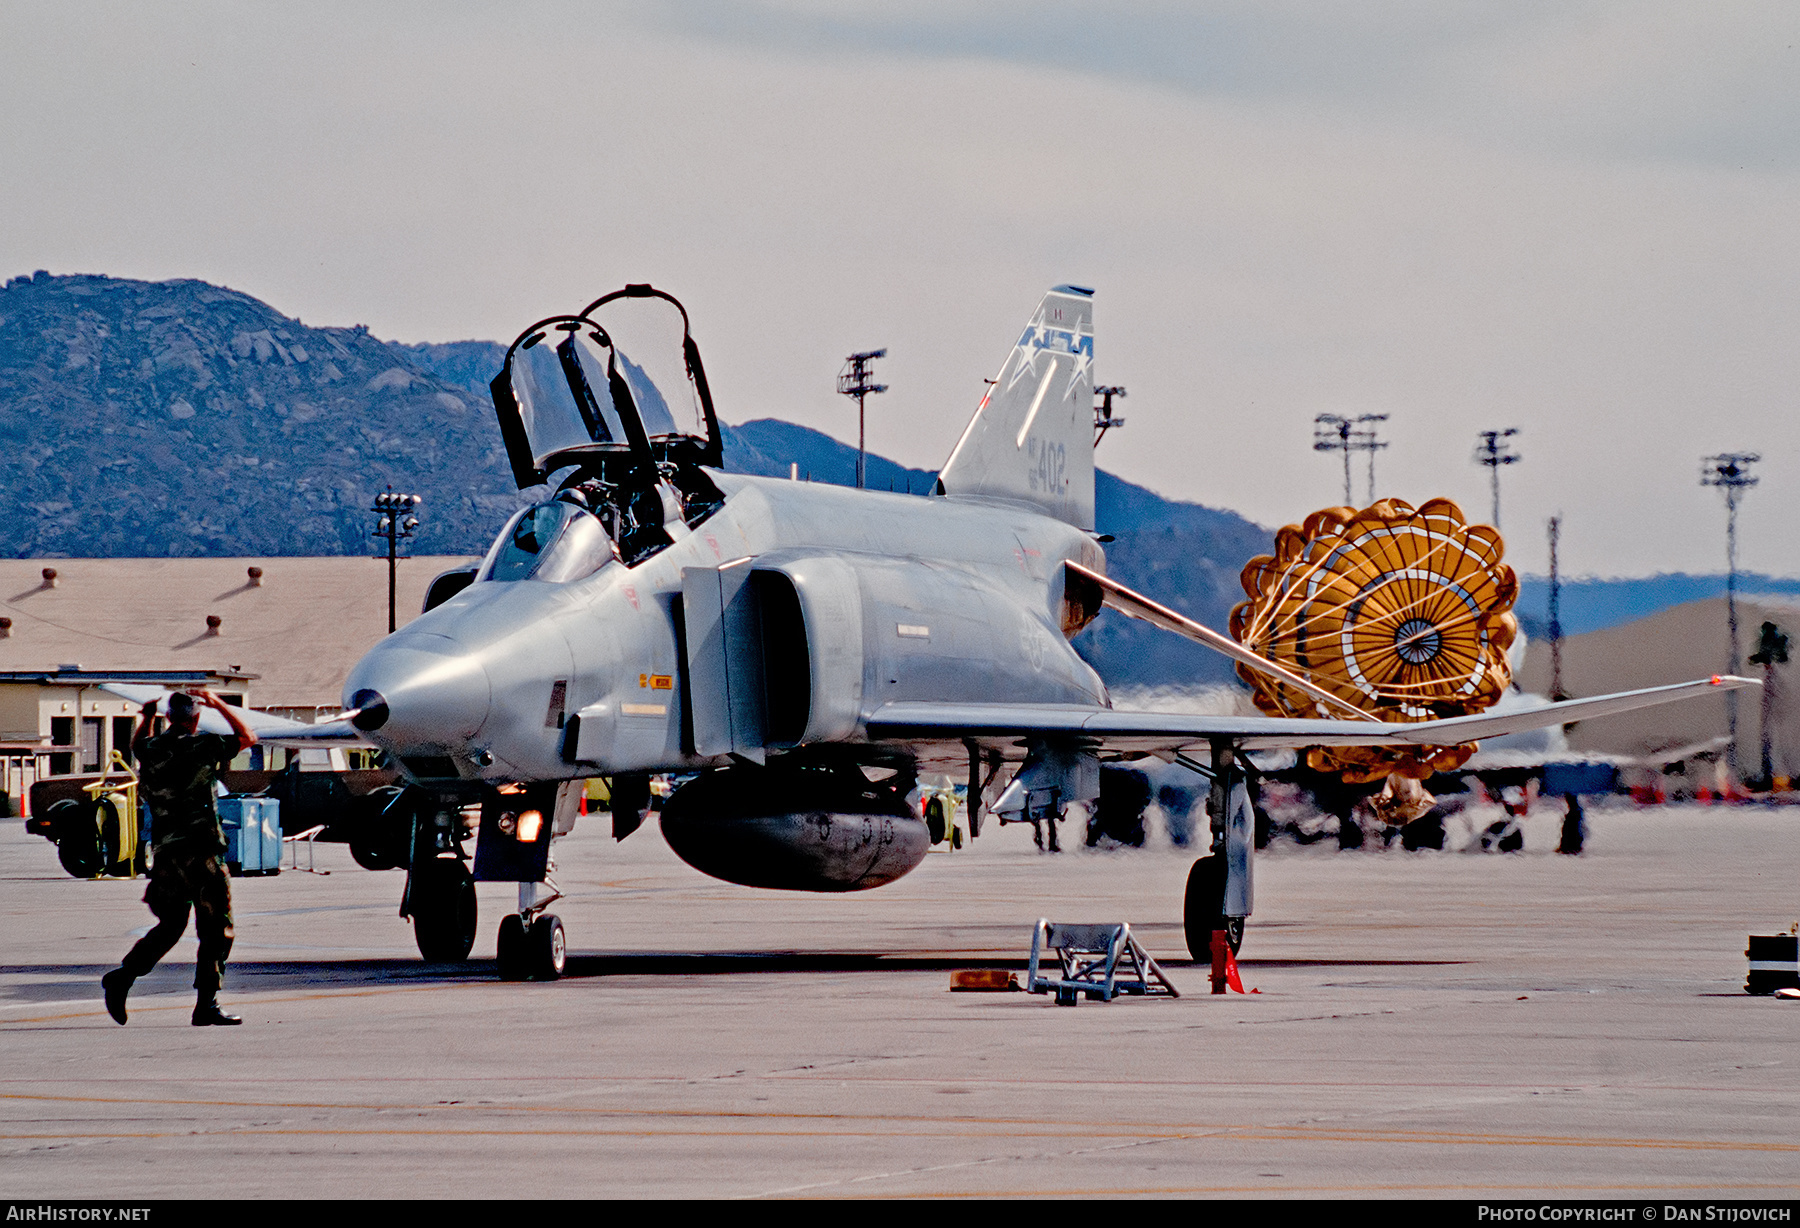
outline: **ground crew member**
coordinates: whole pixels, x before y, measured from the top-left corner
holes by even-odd
[[[182,936],[192,907],[199,945],[194,984],[198,995],[191,1022],[196,1026],[241,1024],[242,1020],[219,1009],[216,998],[233,939],[229,881],[222,859],[227,848],[214,806],[217,772],[257,740],[236,711],[208,691],[170,694],[167,703],[170,728],[162,734],[152,734],[158,700],[145,705],[132,744],[139,765],[141,794],[152,814],[153,858],[145,901],[159,922],[128,953],[121,966],[101,978],[107,1011],[121,1025],[127,1022],[126,997],[135,979],[148,973]],[[200,703],[218,711],[234,732],[231,736],[198,733]]]

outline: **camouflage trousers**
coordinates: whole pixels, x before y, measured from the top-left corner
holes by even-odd
[[[127,953],[122,966],[133,977],[145,976],[184,934],[192,907],[199,944],[194,985],[203,998],[217,993],[234,937],[228,874],[218,855],[197,855],[176,850],[159,851],[155,854],[144,899],[159,922]]]

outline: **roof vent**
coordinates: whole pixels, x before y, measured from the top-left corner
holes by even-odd
[[[253,587],[262,587],[264,572],[260,566],[251,566],[247,568],[248,586]]]
[[[220,634],[220,629],[222,625],[222,618],[216,614],[206,616],[206,622],[207,630],[205,634],[211,636],[216,636]]]
[[[42,588],[53,588],[57,587],[58,575],[57,569],[50,567],[46,567],[41,570]]]

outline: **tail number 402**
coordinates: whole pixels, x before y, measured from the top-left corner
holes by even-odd
[[[1034,463],[1028,471],[1031,491],[1058,492],[1066,485],[1066,446],[1061,443],[1052,443],[1031,437],[1028,441],[1028,451]]]

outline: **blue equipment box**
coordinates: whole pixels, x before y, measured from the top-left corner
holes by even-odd
[[[282,840],[278,799],[234,794],[218,800],[217,811],[227,843],[226,862],[229,873],[242,876],[279,874]]]
[[[1544,765],[1542,793],[1554,795],[1581,794],[1607,794],[1616,791],[1619,773],[1614,765],[1603,763],[1552,763]]]

